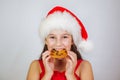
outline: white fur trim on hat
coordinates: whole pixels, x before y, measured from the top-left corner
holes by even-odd
[[[87,40],[83,40],[79,43],[78,47],[79,51],[84,52],[89,52],[93,50],[93,45],[91,41],[89,40],[85,41]]]

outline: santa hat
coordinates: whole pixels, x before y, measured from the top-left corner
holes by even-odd
[[[58,29],[62,29],[67,31],[73,36],[73,40],[75,44],[76,45],[78,50],[83,52],[84,50],[84,52],[89,51],[92,49],[92,44],[91,42],[86,39],[88,39],[88,35],[83,24],[82,23],[75,14],[74,14],[69,10],[65,8],[60,6],[57,6],[55,7],[49,11],[45,19],[42,20],[40,26],[40,36],[43,42],[44,45],[45,43],[45,39],[50,32],[51,30]]]

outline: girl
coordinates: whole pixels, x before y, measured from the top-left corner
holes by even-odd
[[[39,60],[36,60],[31,63],[28,73],[27,78],[27,80],[94,80],[93,78],[93,74],[92,70],[91,65],[88,61],[82,59],[80,52],[84,51],[85,50],[89,48],[85,47],[87,44],[84,43],[88,43],[87,38],[87,33],[82,23],[81,22],[72,12],[65,8],[58,6],[57,6],[50,10],[46,18],[41,22],[40,29],[40,36],[43,42],[44,46],[44,47]],[[65,49],[67,52],[67,57],[63,58],[54,58],[50,56],[51,50],[53,49],[59,51],[63,49]]]

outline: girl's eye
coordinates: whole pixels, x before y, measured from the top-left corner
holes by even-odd
[[[63,36],[63,38],[68,38],[68,36]]]
[[[55,37],[53,36],[48,37],[51,39],[55,39]]]

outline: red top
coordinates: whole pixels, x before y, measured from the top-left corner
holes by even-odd
[[[65,76],[65,70],[64,72],[54,71],[54,73],[51,79],[52,80],[67,80]],[[39,60],[39,61],[42,71],[40,74],[40,80],[41,80],[45,73],[44,65],[43,64],[42,60]],[[78,67],[82,61],[83,60],[78,60],[77,63],[74,73],[75,76],[77,80],[80,80],[80,77],[75,73]]]

